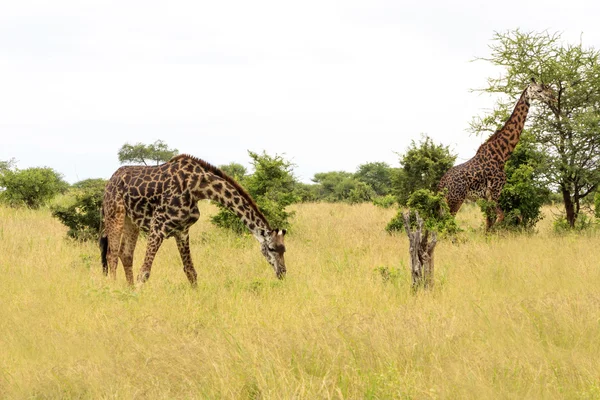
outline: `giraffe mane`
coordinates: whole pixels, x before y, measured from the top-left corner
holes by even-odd
[[[183,153],[173,157],[167,162],[170,163],[183,159],[188,159],[200,164],[203,169],[208,171],[221,178],[232,185],[249,204],[260,218],[264,221],[268,229],[271,230],[270,224],[254,200],[246,190],[236,181],[219,168],[211,164],[206,161],[192,155]]]

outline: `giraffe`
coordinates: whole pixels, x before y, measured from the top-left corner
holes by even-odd
[[[495,202],[497,221],[486,219],[486,230],[490,230],[493,225],[503,220],[504,214],[497,203],[506,180],[504,166],[519,141],[532,100],[539,100],[547,103],[556,101],[554,92],[549,86],[537,83],[533,77],[530,83],[522,93],[511,115],[502,128],[497,131],[485,142],[478,149],[476,155],[465,163],[452,167],[441,179],[438,185],[438,191],[447,190],[445,197],[452,215],[456,215],[465,199],[475,200],[480,198]]]
[[[137,281],[140,286],[149,278],[154,258],[164,239],[174,236],[183,264],[185,273],[192,286],[196,286],[197,276],[190,253],[189,229],[199,218],[198,200],[210,199],[218,202],[236,214],[244,223],[260,244],[261,252],[273,268],[277,277],[282,280],[286,273],[284,257],[285,248],[284,241],[286,230],[271,229],[269,223],[252,198],[240,185],[222,171],[203,160],[183,153],[158,166],[123,166],[114,173],[108,182],[104,193],[102,209],[102,225],[100,243],[104,276],[110,272],[112,278],[116,279],[118,259],[122,262],[128,284],[133,286],[133,255],[140,230],[148,234],[147,251]]]

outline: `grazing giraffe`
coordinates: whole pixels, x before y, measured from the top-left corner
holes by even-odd
[[[106,276],[109,270],[114,280],[119,257],[124,267],[127,282],[133,286],[133,256],[140,229],[148,234],[148,243],[145,257],[138,279],[140,285],[149,278],[154,257],[164,239],[174,236],[182,259],[185,273],[192,286],[196,285],[197,276],[190,253],[189,229],[199,218],[198,200],[210,199],[218,202],[236,214],[260,243],[262,253],[273,268],[278,278],[282,280],[286,272],[284,257],[285,248],[284,241],[285,230],[271,229],[265,217],[249,194],[236,182],[219,169],[200,159],[182,154],[161,165],[155,166],[125,166],[118,169],[108,181],[104,194],[102,210],[103,227],[100,240],[103,270]]]
[[[497,203],[506,180],[504,166],[519,141],[529,109],[531,100],[539,100],[545,102],[551,102],[555,101],[554,91],[547,85],[539,84],[532,78],[531,82],[522,93],[511,115],[502,128],[497,131],[484,143],[480,146],[475,156],[466,162],[451,168],[441,179],[438,186],[438,191],[447,190],[445,197],[453,216],[457,213],[465,199],[475,200],[481,198],[495,202],[497,218],[495,222],[488,218],[486,222],[486,229],[489,230],[494,224],[502,221],[505,215]]]

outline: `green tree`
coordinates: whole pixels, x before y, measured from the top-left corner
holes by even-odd
[[[350,190],[347,201],[351,204],[355,204],[367,202],[371,201],[375,197],[375,193],[371,186],[361,181],[357,181],[355,186]]]
[[[390,193],[391,187],[392,168],[387,163],[381,162],[369,162],[371,163],[360,164],[355,175],[358,180],[367,184],[373,189],[375,195],[380,196],[384,196]]]
[[[166,143],[160,140],[158,140],[153,143],[148,145],[141,143],[137,143],[133,145],[127,143],[122,146],[118,153],[118,157],[121,164],[130,163],[148,165],[149,162],[158,165],[167,161],[178,154],[178,150],[169,148]]]
[[[505,214],[505,219],[501,225],[507,227],[533,228],[542,217],[541,210],[542,205],[548,200],[550,192],[547,188],[544,174],[545,156],[534,141],[535,139],[530,133],[523,131],[519,143],[505,165],[505,172],[507,176],[507,180],[499,199],[499,205]]]
[[[73,184],[65,194],[55,199],[50,207],[52,216],[60,220],[63,224],[69,228],[67,235],[72,238],[78,240],[97,240],[101,223],[101,208],[106,180],[102,179],[88,179]]]
[[[594,210],[596,218],[599,218],[600,220],[600,189],[596,194],[594,200]]]
[[[299,202],[314,202],[319,201],[319,185],[315,184],[310,184],[299,182],[295,184],[295,194]]]
[[[219,166],[219,168],[229,176],[239,182],[242,182],[245,178],[247,174],[247,169],[243,165],[238,163],[233,162],[228,164]]]
[[[392,178],[393,191],[397,198],[399,204],[406,205],[408,200],[412,193],[420,189],[436,190],[439,181],[446,171],[453,166],[456,156],[451,153],[448,147],[440,144],[435,144],[429,136],[423,135],[419,144],[413,140],[403,155],[400,155],[400,163],[401,167]]]
[[[332,171],[330,172],[316,173],[311,181],[315,182],[318,186],[318,199],[329,202],[336,202],[345,201],[349,198],[350,192],[356,185],[357,180],[354,177],[352,173],[341,171]]]
[[[16,160],[14,158],[7,161],[0,161],[0,174],[8,170],[12,170],[16,164]]]
[[[549,105],[541,104],[531,109],[528,118],[528,128],[547,155],[544,171],[549,184],[560,189],[568,224],[573,228],[579,214],[582,200],[595,191],[600,183],[600,65],[599,52],[591,47],[587,48],[581,43],[574,45],[563,43],[559,34],[524,32],[515,30],[495,34],[492,41],[490,58],[479,58],[504,69],[504,74],[488,79],[488,86],[481,91],[508,95],[500,100],[493,111],[484,117],[475,117],[471,124],[473,132],[494,131],[503,123],[503,117],[514,104],[514,98],[519,95],[533,76],[551,86],[557,91],[557,103]]]
[[[293,216],[293,212],[286,211],[286,207],[298,201],[295,189],[297,181],[293,174],[293,164],[279,155],[271,156],[264,152],[260,154],[249,151],[254,172],[239,183],[248,191],[273,228],[282,228],[289,229],[290,225],[289,219]],[[220,209],[219,213],[211,218],[215,225],[231,229],[239,233],[247,232],[247,229],[238,217],[228,209],[217,203]]]
[[[62,175],[50,168],[46,167],[36,167],[22,170],[16,169],[5,169],[0,172],[0,188],[5,188],[0,194],[0,200],[12,206],[25,206],[35,209],[39,208],[58,194],[64,192],[68,187],[68,183],[63,180]]]

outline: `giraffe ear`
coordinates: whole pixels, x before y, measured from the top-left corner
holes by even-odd
[[[531,81],[532,83],[536,83],[534,76],[533,78],[532,76]]]
[[[281,235],[284,236],[285,236],[287,231],[285,230],[287,229],[282,229],[280,232]]]

